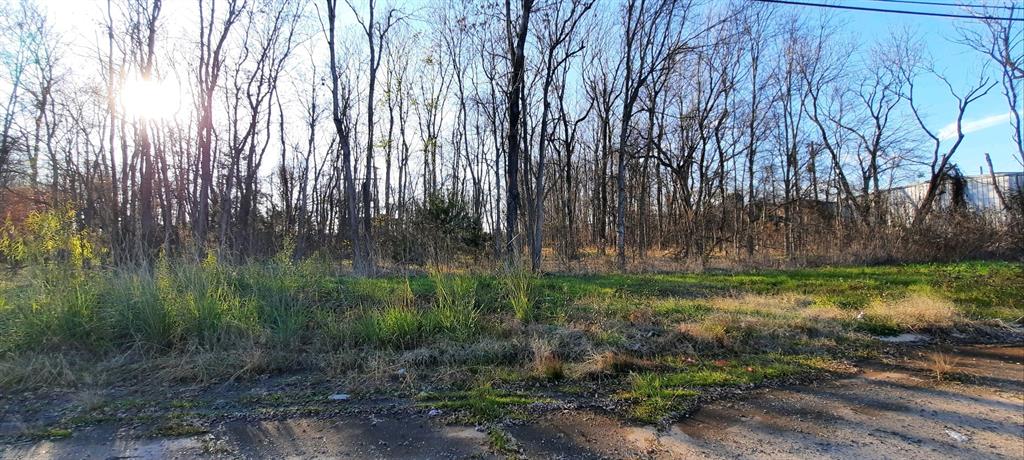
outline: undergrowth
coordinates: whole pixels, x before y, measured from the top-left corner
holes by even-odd
[[[841,353],[869,346],[867,335],[947,331],[995,320],[1012,321],[1024,316],[1024,276],[1020,264],[987,262],[738,273],[578,276],[557,275],[538,277],[520,269],[505,269],[496,274],[470,274],[436,267],[425,276],[362,278],[341,275],[327,260],[311,259],[296,262],[287,257],[238,265],[223,263],[212,255],[202,262],[159,260],[149,269],[89,268],[67,263],[41,263],[26,266],[0,283],[0,386],[21,388],[90,384],[126,374],[177,381],[215,381],[299,370],[321,371],[330,376],[358,375],[387,382],[394,369],[407,367],[418,378],[440,378],[442,382],[472,381],[489,367],[508,369],[511,375],[551,382],[580,379],[594,362],[603,370],[659,368],[679,357],[731,357],[772,352],[790,355]],[[665,375],[671,388],[681,376]],[[706,378],[725,372],[708,368]],[[600,356],[615,357],[600,365]]]

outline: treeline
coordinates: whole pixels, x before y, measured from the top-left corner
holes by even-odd
[[[969,250],[1014,247],[1012,224],[940,207],[964,136],[963,121],[983,95],[1001,91],[1009,110],[1018,160],[1024,165],[1020,93],[1024,80],[1020,22],[983,17],[1023,17],[1013,2],[976,11],[979,20],[964,23],[956,40],[990,62],[965,86],[932,68],[915,35],[895,33],[868,44],[848,40],[834,20],[816,11],[751,2],[529,0],[428,2],[418,7],[367,1],[203,0],[187,4],[157,0],[110,0],[97,5],[92,44],[59,31],[40,4],[24,0],[6,3],[2,16],[3,116],[0,137],[0,209],[12,233],[31,209],[73,209],[77,227],[97,238],[111,263],[151,263],[160,255],[205,255],[238,261],[266,256],[287,247],[297,259],[319,251],[352,259],[356,271],[371,275],[383,265],[448,261],[460,255],[497,260],[525,258],[538,271],[545,260],[572,262],[593,253],[614,254],[619,269],[655,250],[702,263],[715,256],[809,258],[862,251],[865,257],[893,257],[932,243]],[[896,216],[883,190],[922,171],[930,184],[910,215]],[[929,121],[919,87],[939,84],[954,109],[952,130]],[[1020,197],[1000,191],[1001,206],[1020,215]],[[967,224],[976,226],[974,246],[946,237],[963,234]]]

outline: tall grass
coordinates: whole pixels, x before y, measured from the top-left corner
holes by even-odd
[[[392,296],[383,307],[368,308],[354,326],[357,339],[364,343],[392,348],[411,348],[435,337],[458,341],[465,341],[475,336],[479,328],[480,311],[476,303],[477,280],[469,276],[449,274],[433,268],[429,276],[434,285],[435,295],[433,303],[426,308],[418,308],[416,301],[408,280]]]
[[[436,298],[432,313],[440,332],[456,340],[466,340],[477,332],[480,313],[476,303],[477,281],[469,276],[448,274],[436,269],[431,271],[431,278],[434,282]]]
[[[528,322],[535,318],[535,302],[533,290],[534,275],[522,266],[516,265],[509,265],[502,270],[498,276],[504,298],[515,316],[519,321]]]
[[[59,267],[45,266],[32,268],[29,279],[18,288],[8,289],[0,313],[1,351],[52,349],[76,349],[88,351],[101,351],[113,348],[139,348],[152,351],[186,350],[228,348],[239,342],[257,343],[286,348],[298,347],[310,324],[313,310],[321,307],[318,291],[324,276],[311,267],[269,263],[231,267],[211,261],[199,263],[160,261],[152,271],[124,269],[110,270],[69,270]]]

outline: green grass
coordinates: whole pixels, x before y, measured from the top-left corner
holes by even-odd
[[[34,439],[47,439],[52,440],[68,438],[72,436],[72,431],[65,428],[52,427],[36,431],[31,431],[27,433],[27,437]]]
[[[620,394],[621,398],[631,403],[630,416],[637,420],[649,423],[655,423],[687,409],[701,393],[701,388],[714,387],[727,387],[759,384],[766,381],[827,369],[832,365],[821,358],[770,354],[752,356],[731,360],[718,360],[685,365],[675,371],[634,373],[630,375],[630,385],[628,390]]]
[[[150,431],[149,435],[155,437],[188,437],[208,433],[209,429],[199,425],[190,422],[177,420],[169,420],[159,424]]]
[[[680,371],[668,373],[664,377],[666,385],[674,387],[719,387],[757,384],[766,380],[777,379],[809,372],[828,367],[828,364],[820,359],[802,356],[769,355],[751,356],[730,360],[720,360],[689,366]]]
[[[623,298],[661,298],[694,299],[743,292],[768,295],[799,294],[811,296],[821,304],[854,310],[862,308],[875,300],[894,300],[912,293],[932,293],[951,299],[969,316],[976,319],[996,318],[1011,321],[1024,317],[1024,265],[1010,262],[964,262],[941,264],[920,264],[866,267],[830,267],[794,270],[778,270],[729,273],[627,275],[589,275],[585,276],[557,275],[540,278],[537,282],[542,297],[553,298],[562,303],[577,299],[594,298],[613,302]]]
[[[534,319],[536,312],[536,302],[534,288],[534,276],[523,267],[508,267],[498,275],[499,280],[504,298],[517,319],[522,322],[528,322]]]
[[[495,452],[507,455],[511,455],[517,452],[517,450],[514,439],[503,430],[495,427],[489,427],[487,430],[487,435],[488,441],[491,447]]]
[[[621,395],[622,398],[632,402],[632,406],[629,413],[632,418],[649,423],[656,423],[670,414],[684,410],[700,393],[694,390],[673,387],[662,374],[650,372],[638,374],[632,374],[630,380],[630,389]]]
[[[509,418],[521,418],[523,406],[548,400],[524,394],[495,389],[487,384],[467,391],[459,391],[423,394],[418,397],[420,405],[441,410],[455,411],[462,416],[463,421],[470,423],[480,423]]]
[[[551,344],[553,380],[572,380],[588,358],[605,353],[634,353],[656,361],[683,355],[730,358],[767,353],[828,355],[862,348],[867,334],[886,335],[907,331],[944,331],[973,320],[1015,321],[1024,316],[1024,264],[1003,262],[976,262],[865,267],[830,267],[800,270],[632,275],[536,276],[522,270],[503,270],[492,275],[433,270],[429,275],[371,278],[340,276],[331,264],[317,260],[293,262],[288,258],[238,265],[222,264],[212,258],[200,263],[162,259],[151,272],[123,269],[72,269],[56,266],[29,267],[0,283],[0,385],[7,387],[72,386],[105,378],[117,379],[122,371],[174,380],[214,380],[300,369],[324,370],[331,377],[358,374],[379,378],[400,367],[417,367],[421,375],[445,375],[454,382],[474,381],[476,374],[536,375],[529,345],[537,340]],[[755,376],[708,368],[691,378],[722,379]],[[356,358],[344,361],[320,359],[341,352]],[[669,388],[683,385],[667,374]],[[119,364],[98,367],[105,359]]]

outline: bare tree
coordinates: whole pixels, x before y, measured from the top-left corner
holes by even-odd
[[[367,274],[371,268],[366,245],[360,234],[356,198],[355,181],[352,170],[351,131],[351,94],[348,88],[343,89],[340,84],[340,69],[337,57],[336,32],[337,12],[337,0],[326,0],[327,28],[327,36],[330,58],[329,74],[331,81],[332,107],[332,117],[342,155],[341,160],[344,173],[344,197],[347,207],[349,230],[353,253],[353,267],[356,272],[362,274]]]
[[[1021,92],[1024,85],[1024,27],[1021,22],[1024,17],[1024,7],[1011,2],[1007,5],[971,7],[970,11],[979,17],[980,29],[973,27],[960,27],[960,42],[987,56],[998,67],[1003,93],[1009,110],[1012,129],[1011,137],[1017,149],[1018,161],[1024,168],[1024,124],[1021,119],[1024,112]],[[997,19],[1001,16],[1007,19]]]
[[[367,274],[371,274],[376,270],[375,258],[371,250],[373,243],[372,229],[373,213],[371,207],[371,189],[374,185],[373,174],[375,169],[373,163],[375,118],[374,117],[375,93],[378,73],[384,54],[383,48],[387,45],[386,39],[391,28],[400,21],[401,17],[396,9],[388,8],[382,20],[377,19],[375,10],[376,6],[376,0],[368,0],[368,14],[364,19],[350,1],[346,0],[367,39],[369,56],[368,71],[368,85],[366,106],[367,130],[367,136],[365,158],[365,178],[362,192],[363,212],[363,241],[366,246],[367,256],[366,265],[364,269]]]
[[[691,5],[674,0],[647,1],[627,0],[624,8],[622,50],[623,70],[619,138],[617,144],[617,175],[616,179],[617,197],[616,229],[617,239],[617,263],[620,270],[626,270],[626,186],[627,164],[633,154],[630,146],[632,119],[636,112],[636,105],[649,80],[666,65],[670,65],[672,61],[681,50],[682,43],[678,27],[686,22]]]
[[[199,22],[199,59],[197,71],[197,110],[199,117],[197,129],[199,190],[193,223],[194,235],[197,254],[204,254],[209,218],[210,193],[213,186],[212,154],[214,130],[213,113],[213,101],[223,64],[224,46],[232,28],[242,15],[247,5],[247,0],[226,0],[227,9],[218,27],[217,22],[217,8],[218,0],[198,0]]]
[[[521,125],[522,95],[524,88],[525,60],[525,48],[530,18],[534,5],[533,0],[521,0],[518,20],[514,19],[510,0],[505,0],[505,21],[509,55],[511,63],[508,88],[505,96],[508,121],[506,143],[508,151],[506,158],[507,193],[506,216],[506,254],[512,264],[517,264],[519,259],[518,242],[519,231],[518,218],[520,201],[519,178],[520,153],[522,149],[520,134]]]
[[[543,53],[542,58],[541,111],[540,115],[538,152],[534,177],[533,202],[529,207],[531,233],[530,244],[531,267],[535,271],[541,271],[541,254],[543,243],[543,229],[547,151],[552,136],[550,132],[551,114],[551,93],[557,77],[563,67],[570,65],[570,61],[584,49],[584,45],[580,43],[576,33],[578,26],[587,13],[594,5],[594,1],[582,0],[573,0],[569,3],[557,2],[539,11],[541,22],[544,26],[539,30],[539,44]]]
[[[957,104],[957,112],[954,124],[955,131],[952,135],[952,143],[943,148],[944,140],[936,130],[929,128],[923,117],[920,102],[915,93],[915,76],[912,70],[906,70],[905,77],[906,91],[903,96],[910,106],[913,116],[924,133],[931,141],[932,147],[928,185],[925,195],[915,210],[912,227],[917,227],[924,221],[932,210],[943,180],[950,174],[951,160],[959,148],[965,136],[963,129],[963,118],[970,105],[986,95],[997,84],[985,76],[979,77],[975,83],[962,92],[957,90],[946,77],[929,68],[929,72],[943,83]]]

